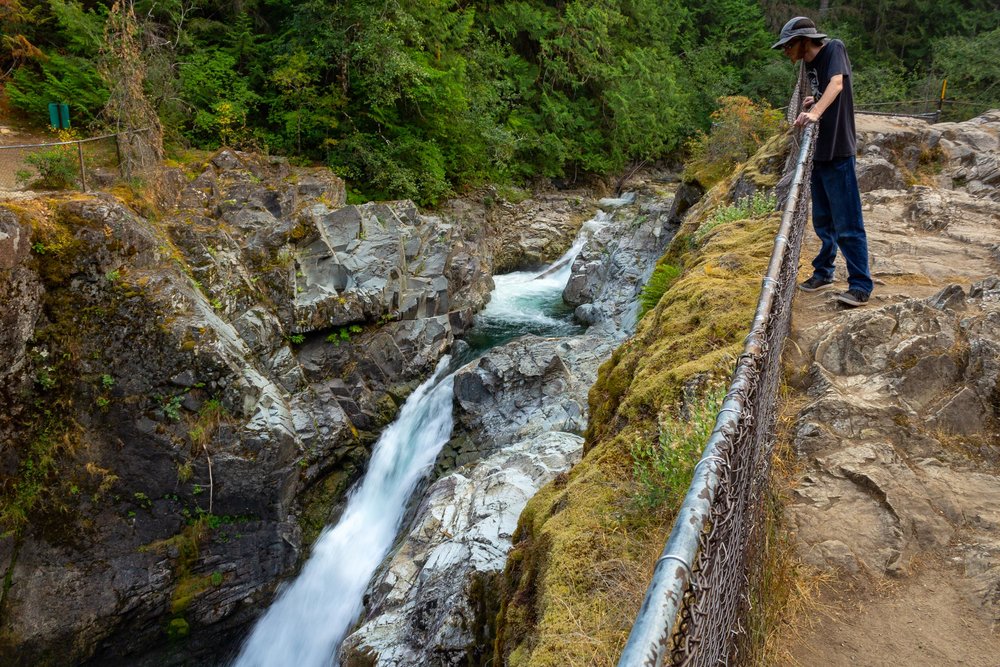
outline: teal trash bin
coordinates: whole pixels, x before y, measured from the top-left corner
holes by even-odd
[[[49,103],[48,107],[49,109],[50,124],[54,129],[58,129],[60,127],[59,108],[59,104],[55,103]]]
[[[69,107],[68,104],[63,103],[59,105],[59,109],[60,127],[63,129],[69,129],[70,127]]]

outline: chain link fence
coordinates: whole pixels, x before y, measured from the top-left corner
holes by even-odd
[[[0,145],[0,190],[11,191],[31,189],[79,189],[83,191],[107,187],[122,177],[121,142],[131,141],[134,135],[145,131],[141,130],[135,132],[104,135],[90,138],[53,142]]]
[[[619,662],[619,667],[674,665],[749,665],[751,649],[747,615],[761,585],[760,557],[765,523],[765,496],[769,486],[782,346],[790,328],[791,303],[796,284],[802,237],[808,213],[809,191],[808,185],[816,127],[809,124],[801,134],[792,136],[793,147],[777,189],[784,210],[752,325],[725,400],[662,555],[658,561],[642,607]],[[786,114],[790,122],[796,117],[807,86],[802,70]]]

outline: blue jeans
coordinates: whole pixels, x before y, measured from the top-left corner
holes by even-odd
[[[813,261],[814,275],[824,280],[832,280],[834,276],[834,261],[839,247],[847,263],[849,288],[868,294],[874,289],[869,269],[868,245],[862,215],[861,200],[855,170],[855,158],[851,156],[823,162],[814,162],[811,178],[811,186],[814,229],[822,244],[819,254]]]

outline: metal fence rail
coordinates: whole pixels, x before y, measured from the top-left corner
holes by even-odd
[[[0,145],[0,190],[16,190],[36,188],[46,188],[77,187],[84,192],[96,185],[103,186],[121,176],[121,162],[120,141],[127,140],[128,136],[145,130],[137,130],[129,132],[110,134],[66,141],[10,145]]]
[[[778,190],[784,209],[754,318],[728,392],[661,557],[657,563],[644,601],[618,665],[624,667],[671,665],[706,665],[745,664],[749,645],[746,617],[751,596],[759,582],[756,564],[764,527],[763,500],[769,482],[781,348],[790,326],[791,306],[810,191],[802,185],[810,176],[816,127],[810,124],[797,139],[800,149],[789,156]],[[794,119],[803,95],[804,78],[800,70],[800,80],[789,106],[789,119]]]

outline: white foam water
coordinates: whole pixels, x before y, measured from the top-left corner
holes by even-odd
[[[585,222],[573,244],[561,258],[542,271],[513,272],[494,277],[495,289],[488,304],[477,316],[477,323],[488,327],[495,322],[506,327],[521,325],[527,329],[542,329],[553,335],[572,333],[574,326],[569,320],[553,318],[550,314],[562,304],[562,293],[570,276],[573,263],[592,234],[607,224],[611,216],[599,210],[593,219]]]
[[[433,377],[418,388],[404,404],[396,421],[385,430],[376,445],[364,480],[350,495],[345,511],[337,524],[324,530],[314,545],[311,555],[298,577],[279,596],[255,626],[235,662],[234,667],[275,667],[285,665],[300,667],[329,667],[335,658],[340,643],[361,612],[364,592],[372,575],[391,547],[399,528],[407,501],[417,484],[430,470],[441,448],[451,436],[452,425],[453,375],[441,379],[451,358],[446,356],[441,360]]]

